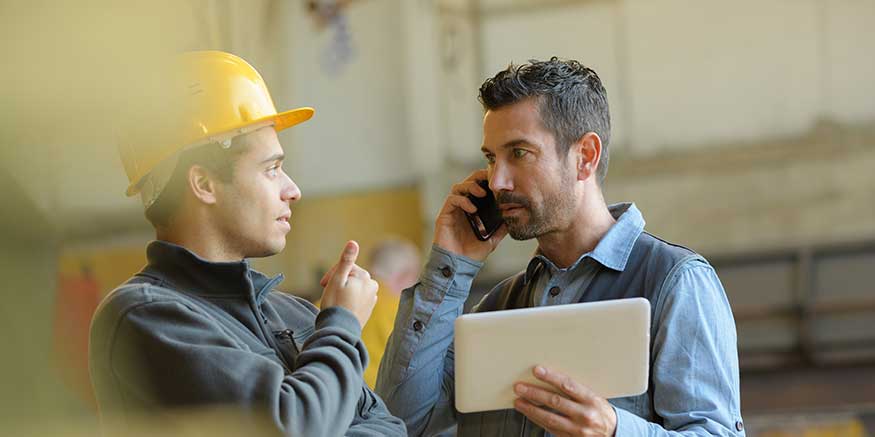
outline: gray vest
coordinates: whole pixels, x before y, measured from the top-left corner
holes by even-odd
[[[684,247],[667,242],[643,231],[638,237],[631,251],[624,270],[618,271],[604,267],[598,272],[578,302],[585,302],[640,297],[648,299],[651,305],[651,361],[654,355],[652,340],[655,336],[662,309],[663,284],[677,268],[691,261],[708,264],[703,257]],[[515,410],[501,410],[479,413],[458,414],[458,436],[505,435],[523,436],[542,435],[543,431]],[[475,310],[482,312],[529,307],[533,306],[536,280],[526,281],[525,272],[520,272],[484,299]],[[652,380],[647,392],[638,396],[609,400],[614,406],[625,409],[660,424],[659,418],[653,418]],[[544,266],[539,264],[531,278],[536,278]]]

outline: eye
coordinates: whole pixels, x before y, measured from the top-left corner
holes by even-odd
[[[523,149],[515,148],[512,153],[515,158],[521,158],[525,156],[525,155],[529,153],[527,150]]]
[[[494,164],[495,160],[495,156],[491,154],[487,154],[486,156],[485,154],[485,158],[489,164]]]
[[[278,173],[280,166],[278,165],[274,165],[267,170],[267,173],[269,177],[276,177]]]

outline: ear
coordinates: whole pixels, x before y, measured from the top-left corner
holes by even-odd
[[[188,185],[195,199],[205,204],[211,205],[217,203],[217,190],[218,184],[213,174],[207,169],[199,165],[193,165],[189,168],[188,175]]]
[[[600,137],[594,132],[587,132],[572,146],[576,153],[577,165],[577,170],[578,180],[583,181],[595,175],[601,158],[602,146]]]

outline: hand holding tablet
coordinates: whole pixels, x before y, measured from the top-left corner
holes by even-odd
[[[464,413],[514,408],[514,400],[519,396],[513,392],[515,384],[521,382],[556,391],[550,384],[535,377],[531,371],[538,365],[561,374],[590,389],[602,399],[637,395],[646,391],[649,373],[650,305],[646,298],[617,300],[470,314],[460,316],[455,323],[455,393],[456,409]]]

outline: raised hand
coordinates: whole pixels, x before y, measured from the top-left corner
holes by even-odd
[[[488,193],[476,183],[487,178],[487,170],[478,170],[471,174],[463,181],[454,185],[435,221],[434,244],[448,251],[480,261],[484,260],[507,234],[506,225],[502,224],[489,240],[481,241],[475,236],[464,214],[466,212],[474,214],[477,209],[467,196],[469,193],[480,198]]]
[[[321,284],[324,288],[321,303],[323,309],[335,306],[343,307],[353,313],[363,327],[369,318],[376,303],[378,285],[376,281],[372,280],[368,272],[355,264],[359,251],[359,245],[354,241],[348,241],[337,264],[331,268],[322,279]]]

